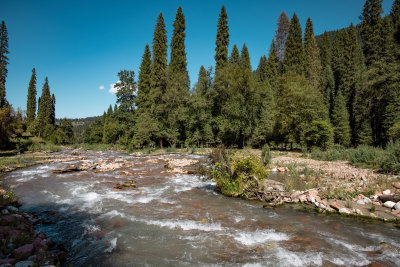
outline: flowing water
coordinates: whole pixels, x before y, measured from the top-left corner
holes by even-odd
[[[214,184],[209,181],[203,181],[196,176],[166,173],[164,158],[202,158],[194,155],[170,155],[134,157],[114,152],[83,152],[91,161],[119,159],[133,162],[133,168],[104,172],[92,170],[72,173],[52,174],[56,170],[77,162],[51,163],[17,170],[5,176],[4,181],[7,186],[15,185],[15,191],[23,205],[20,209],[37,215],[44,222],[36,227],[56,242],[63,245],[68,251],[68,261],[77,266],[267,266],[364,266],[374,263],[384,266],[400,266],[400,230],[389,224],[364,222],[360,220],[331,215],[331,216],[299,211],[292,208],[262,209],[263,203],[224,197],[214,191]],[[130,190],[114,190],[116,182],[123,183],[132,178],[138,187]]]

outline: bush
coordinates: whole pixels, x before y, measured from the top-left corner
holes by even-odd
[[[306,141],[308,148],[315,147],[315,146],[325,150],[333,144],[333,129],[329,122],[323,121],[313,121],[309,130],[306,134]]]
[[[339,145],[336,145],[331,148],[324,151],[318,148],[313,148],[310,154],[311,158],[313,159],[326,161],[347,160],[348,160],[349,156],[348,155],[348,150],[343,147]]]
[[[384,152],[385,155],[381,159],[379,162],[379,166],[381,170],[382,171],[386,173],[392,173],[396,174],[400,173],[400,143],[399,141],[395,143],[389,143],[386,148]]]
[[[264,166],[268,165],[271,159],[270,149],[268,145],[266,144],[265,144],[262,149],[261,158],[262,162]]]
[[[350,150],[349,156],[349,160],[351,164],[357,167],[364,167],[376,169],[379,168],[379,164],[382,159],[385,155],[384,151],[380,148],[376,148],[371,146],[365,145],[361,145],[355,149]]]

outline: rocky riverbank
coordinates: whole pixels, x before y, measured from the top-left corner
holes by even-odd
[[[271,162],[272,177],[278,178],[285,177],[282,182],[273,186],[268,186],[269,181],[264,181],[263,188],[263,195],[265,200],[273,205],[285,203],[301,203],[316,209],[321,212],[336,212],[341,214],[363,216],[385,220],[400,221],[400,187],[399,176],[379,174],[372,170],[368,169],[357,168],[343,161],[339,161],[331,162],[302,158],[300,153],[288,153],[285,155],[279,155],[274,157]],[[305,188],[299,191],[295,186]]]

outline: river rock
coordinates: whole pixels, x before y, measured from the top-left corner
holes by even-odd
[[[190,159],[169,159],[168,161],[167,159],[167,164],[164,166],[169,169],[173,169],[179,167],[185,167],[194,165],[198,163],[199,162],[198,160]]]
[[[18,208],[17,208],[13,206],[7,206],[7,210],[9,210],[11,212],[18,212]]]
[[[293,193],[292,192],[291,196],[290,196],[293,202],[299,202],[299,198],[301,194],[302,196],[303,192],[301,191],[297,191]]]
[[[285,191],[285,187],[283,183],[277,182],[279,181],[270,180],[266,179],[268,180],[264,180],[262,184],[262,190],[265,192],[269,192],[274,191],[283,192]]]
[[[330,207],[337,211],[341,211],[339,210],[345,208],[344,206],[338,203],[334,202],[332,203],[330,203]]]
[[[13,258],[9,258],[5,259],[0,259],[0,265],[2,266],[6,266],[15,264],[16,260]]]
[[[34,247],[33,244],[27,244],[15,249],[12,253],[12,254],[16,260],[22,260],[27,258],[32,255],[34,251]]]
[[[351,214],[351,211],[346,208],[341,208],[337,211],[339,211],[339,213],[344,214]]]
[[[15,267],[33,267],[35,263],[32,261],[20,261],[21,262],[17,262],[15,265]]]
[[[393,182],[392,185],[394,187],[397,189],[400,189],[400,182]]]
[[[365,197],[362,199],[357,200],[357,204],[363,205],[372,203],[372,201],[368,198]]]
[[[396,203],[393,207],[395,210],[400,210],[400,201]]]
[[[391,201],[386,201],[383,205],[386,207],[391,209],[392,208],[397,204]]]
[[[381,193],[384,195],[390,195],[391,193],[390,189],[388,189],[384,191]]]

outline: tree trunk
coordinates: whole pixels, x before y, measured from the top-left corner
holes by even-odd
[[[160,149],[163,149],[162,139],[160,136],[159,141]]]

